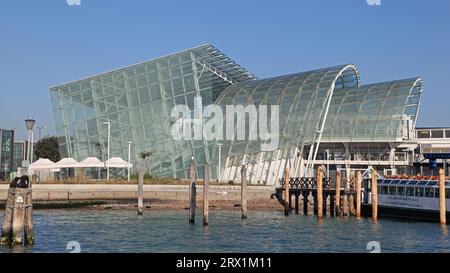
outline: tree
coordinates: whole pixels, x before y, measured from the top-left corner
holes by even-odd
[[[60,160],[61,159],[57,137],[47,137],[43,138],[37,142],[34,148],[34,152],[37,159],[41,158],[45,158],[49,159],[54,162],[56,162]]]

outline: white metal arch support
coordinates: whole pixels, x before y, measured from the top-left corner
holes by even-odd
[[[312,159],[313,160],[308,160],[307,166],[306,170],[312,170],[315,164],[316,159],[321,140],[323,132],[326,122],[328,115],[329,110],[333,96],[335,87],[336,85],[336,81],[348,70],[353,70],[357,82],[358,88],[360,85],[360,77],[356,65],[350,64],[341,69],[340,74],[339,72],[332,83],[327,95],[326,101],[325,103],[326,105],[320,120],[319,123],[319,127],[316,136],[315,140],[313,141],[311,149],[315,148],[314,149],[314,153]]]

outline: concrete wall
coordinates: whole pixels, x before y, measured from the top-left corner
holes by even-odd
[[[137,199],[137,185],[33,185],[33,200],[38,201],[70,201],[99,200],[128,200]],[[188,200],[189,187],[180,185],[144,185],[144,199]],[[210,186],[210,190],[209,197],[211,201],[218,200],[240,200],[240,186]],[[270,195],[275,192],[275,187],[257,186],[249,186],[247,195],[249,200],[270,199]],[[8,185],[0,185],[0,202],[4,202],[7,199]],[[197,196],[198,200],[202,200],[202,186],[197,186]]]

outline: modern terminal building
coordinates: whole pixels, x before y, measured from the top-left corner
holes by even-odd
[[[413,78],[366,85],[361,83],[357,65],[349,64],[266,79],[259,79],[213,46],[208,44],[160,58],[54,87],[50,90],[58,137],[62,138],[60,149],[63,157],[72,157],[79,161],[94,155],[105,162],[108,158],[108,122],[110,126],[110,157],[117,156],[128,159],[129,142],[133,142],[131,160],[135,168],[139,165],[138,154],[142,151],[154,152],[150,160],[149,173],[154,176],[172,178],[187,178],[191,159],[196,159],[198,178],[203,177],[204,164],[210,163],[212,178],[228,181],[240,181],[240,166],[247,165],[249,183],[273,185],[282,175],[284,169],[288,167],[292,176],[310,176],[318,166],[324,166],[331,177],[338,170],[345,172],[373,167],[387,174],[399,174],[415,172],[418,168],[414,164],[420,151],[416,127],[423,90],[422,78]],[[171,113],[175,105],[187,105],[193,118],[206,107],[212,104],[218,105],[225,111],[228,105],[259,106],[267,105],[270,116],[270,106],[279,105],[279,135],[274,148],[262,150],[263,144],[268,140],[262,137],[255,139],[248,136],[252,123],[248,115],[232,117],[238,122],[245,122],[246,139],[179,139],[173,137],[172,130],[177,120]],[[196,97],[203,98],[200,110],[198,101]],[[207,118],[201,118],[202,126],[207,122]]]

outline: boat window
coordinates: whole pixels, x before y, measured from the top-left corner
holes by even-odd
[[[410,181],[409,180],[408,185],[415,185],[419,182],[417,181]]]
[[[384,184],[386,180],[380,179],[378,179],[377,183],[378,181],[378,184]]]
[[[445,185],[446,187],[450,187],[450,182],[446,182]]]
[[[401,196],[405,195],[405,187],[398,187],[397,190],[397,195]]]
[[[433,198],[434,196],[434,188],[428,187],[426,188],[425,189],[425,197]]]
[[[420,186],[424,186],[429,182],[427,181],[421,181],[416,185]]]
[[[440,193],[438,188],[435,188],[435,198],[439,198],[440,197]]]
[[[430,186],[437,186],[438,184],[438,182],[436,181],[430,181],[430,183],[429,181],[427,185]]]
[[[446,199],[450,199],[450,189],[446,189]]]
[[[396,195],[396,191],[397,187],[393,186],[389,186],[389,194],[392,195]]]
[[[406,196],[414,196],[414,188],[412,187],[406,187]]]
[[[415,190],[415,196],[418,197],[423,197],[424,195],[424,188],[422,187],[416,187]]]
[[[381,186],[380,189],[380,194],[388,194],[388,186]]]
[[[400,185],[406,185],[408,181],[406,180],[402,180],[400,183]]]
[[[396,185],[400,183],[400,180],[393,180],[391,184],[395,184]]]

